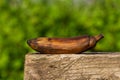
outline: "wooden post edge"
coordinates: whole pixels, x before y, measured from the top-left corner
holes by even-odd
[[[85,54],[40,54],[36,53],[30,54],[32,53],[26,54],[25,60],[24,79],[25,80],[120,80],[120,52],[92,52],[88,54],[84,53]]]

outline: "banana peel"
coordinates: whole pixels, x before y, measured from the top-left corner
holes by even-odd
[[[41,53],[46,54],[71,54],[80,53],[90,49],[96,46],[96,43],[104,37],[102,34],[100,34],[96,36],[90,36],[86,35],[84,36],[80,36],[69,38],[55,38],[41,37],[33,39],[28,40],[27,42],[30,47],[35,50]]]

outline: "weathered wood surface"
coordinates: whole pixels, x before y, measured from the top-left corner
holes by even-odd
[[[120,80],[120,54],[119,52],[107,53],[100,52],[96,54],[28,54],[26,55],[25,64],[24,76],[24,80]]]

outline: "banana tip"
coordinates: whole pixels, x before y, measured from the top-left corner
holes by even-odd
[[[29,40],[27,40],[27,44],[30,45],[31,41]]]
[[[95,36],[96,41],[98,41],[103,38],[104,38],[104,35],[102,34],[98,34],[100,35]]]

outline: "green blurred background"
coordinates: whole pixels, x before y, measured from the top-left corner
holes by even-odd
[[[36,52],[30,48],[26,43],[27,40],[33,38],[44,36],[49,37],[70,37],[82,35],[87,34],[91,35],[95,35],[100,33],[104,33],[105,38],[99,42],[95,48],[90,51],[99,51],[103,52],[114,51],[120,51],[120,0],[0,0],[0,80],[23,80],[24,64],[25,55],[29,52]]]

